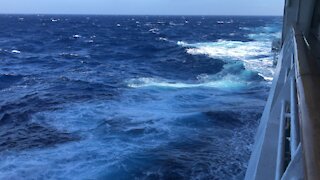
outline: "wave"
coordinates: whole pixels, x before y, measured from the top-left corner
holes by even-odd
[[[237,81],[229,77],[225,77],[224,79],[219,80],[215,80],[201,81],[190,83],[179,82],[168,80],[153,78],[142,77],[142,78],[131,79],[127,81],[128,86],[134,88],[152,87],[169,88],[197,88],[201,87],[208,88],[216,88],[224,90],[238,89],[246,86],[246,82]]]
[[[247,29],[251,31],[251,33],[247,35],[249,38],[255,40],[255,41],[266,42],[266,41],[271,43],[271,41],[275,39],[279,39],[281,36],[281,29],[280,31],[279,27],[273,26],[263,26],[254,28],[250,29]]]
[[[214,58],[225,59],[229,58],[230,59],[237,59],[242,60],[240,59],[250,58],[264,54],[265,54],[270,51],[268,46],[267,48],[264,43],[256,42],[248,42],[234,41],[230,41],[220,40],[222,41],[214,42],[203,43],[189,44],[181,42],[177,44],[187,46],[187,53],[194,55],[204,54]]]
[[[184,26],[186,24],[182,23],[179,23],[169,22],[169,25],[172,26]]]
[[[248,31],[252,29],[248,27],[247,27],[239,27],[240,30],[243,30]]]
[[[51,127],[59,131],[66,132],[72,136],[76,134],[83,138],[62,144],[53,148],[35,148],[17,155],[13,153],[0,157],[2,164],[1,178],[10,177],[14,178],[26,173],[29,179],[35,179],[49,175],[56,179],[68,177],[94,178],[94,179],[126,176],[122,179],[132,179],[127,174],[140,173],[141,169],[135,169],[135,163],[151,174],[161,173],[165,175],[182,171],[182,177],[201,176],[210,179],[219,173],[221,177],[225,173],[234,175],[234,172],[227,170],[235,167],[232,163],[222,167],[228,171],[216,168],[222,160],[232,158],[227,162],[231,162],[233,156],[242,157],[244,152],[249,152],[244,143],[247,138],[240,128],[251,132],[251,128],[247,128],[244,122],[243,112],[231,109],[227,111],[219,107],[204,109],[201,104],[208,101],[215,101],[216,97],[209,95],[203,99],[198,99],[199,93],[187,91],[184,95],[179,92],[173,92],[165,94],[153,94],[151,101],[149,95],[138,93],[127,92],[122,102],[106,102],[102,101],[94,102],[71,103],[66,105],[63,109],[58,109],[51,111],[40,112],[32,116],[32,122],[45,127]],[[190,106],[189,102],[184,100],[192,95],[200,104],[188,110],[181,110],[179,106]],[[213,170],[212,174],[203,173],[196,170],[204,166]],[[175,97],[180,101],[174,105],[168,105],[168,101]],[[53,162],[62,162],[48,170],[47,165]],[[183,169],[176,170],[175,165],[185,165]],[[15,164],[14,174],[11,176],[12,171],[9,167]],[[139,177],[154,177],[142,173]],[[226,149],[226,144],[236,148]],[[168,167],[168,162],[175,162],[172,166]],[[243,164],[238,164],[236,168],[242,168]],[[67,173],[55,173],[63,170]],[[38,173],[30,173],[36,169]],[[137,95],[140,101],[135,100]],[[150,163],[156,166],[149,167]],[[189,174],[191,169],[194,174]],[[213,137],[209,139],[204,137]],[[224,135],[223,139],[219,138]]]
[[[217,24],[232,24],[233,22],[233,20],[229,20],[225,21],[219,20],[221,21],[217,21]]]
[[[159,34],[159,31],[161,31],[157,28],[153,28],[148,31],[154,34]]]
[[[20,54],[22,52],[18,50],[12,50],[11,52],[15,54]]]
[[[77,39],[75,38],[81,38],[82,36],[78,34],[74,34],[76,35],[73,35],[73,38]]]
[[[272,79],[273,75],[273,71],[272,58],[271,50],[269,42],[255,41],[246,42],[236,41],[219,40],[215,42],[207,42],[190,44],[186,42],[182,41],[178,41],[177,44],[181,46],[186,48],[186,53],[193,55],[206,55],[212,58],[217,59],[221,59],[228,62],[233,61],[239,61],[243,62],[246,69],[252,71],[258,72],[264,79],[268,80]]]
[[[161,37],[157,38],[161,41],[163,41],[170,42],[168,38]]]
[[[270,33],[264,32],[262,33],[252,33],[247,36],[251,39],[252,39],[260,41],[269,41],[275,39],[277,39],[281,37],[281,32],[276,32]]]
[[[53,22],[61,21],[59,20],[61,19],[56,19],[53,18],[49,19]]]

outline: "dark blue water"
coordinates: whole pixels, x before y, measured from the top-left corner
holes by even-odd
[[[98,16],[0,15],[0,179],[243,179],[248,162],[255,131],[265,103],[273,73],[271,47],[271,40],[280,35],[281,17],[206,17],[108,16]]]

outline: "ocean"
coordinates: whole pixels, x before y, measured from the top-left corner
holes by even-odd
[[[272,40],[280,37],[283,17],[210,16],[113,16],[57,15],[0,15],[0,179],[174,179],[243,179],[253,145],[254,137],[268,94],[274,71],[271,44]]]

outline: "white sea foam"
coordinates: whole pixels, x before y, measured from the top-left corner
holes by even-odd
[[[186,47],[186,53],[193,55],[206,55],[213,58],[217,59],[221,59],[227,61],[232,61],[236,60],[243,61],[246,69],[254,71],[259,73],[264,79],[269,80],[273,77],[272,55],[269,41],[251,41],[249,42],[233,41],[220,40],[216,42],[210,42],[190,44],[182,41],[178,41],[177,44],[181,46]]]
[[[52,23],[53,22],[55,22],[59,21],[59,19],[55,19],[51,18]]]
[[[16,54],[20,54],[22,52],[18,50],[12,50],[11,52]]]
[[[174,88],[197,88],[201,87],[210,88],[215,88],[229,90],[234,89],[241,88],[246,86],[246,83],[244,82],[232,80],[231,78],[224,78],[220,80],[204,81],[195,82],[191,83],[186,83],[167,80],[152,78],[148,78],[144,77],[142,78],[132,79],[127,82],[129,87],[135,88],[150,87]]]
[[[159,40],[162,41],[170,41],[168,39],[163,37],[159,37]]]
[[[184,26],[186,24],[182,23],[179,23],[169,22],[169,25],[172,26]]]
[[[252,70],[259,73],[257,74],[262,77],[267,81],[271,81],[273,80],[274,70],[275,70],[273,64],[272,58],[260,58],[262,59],[250,60],[244,60],[244,64],[247,70],[248,69]]]
[[[230,41],[221,40],[216,42],[202,43],[190,44],[183,42],[178,42],[178,45],[181,45],[189,48],[186,49],[187,53],[194,55],[204,54],[214,58],[218,58],[225,59],[227,58],[237,60],[244,60],[242,59],[250,58],[256,56],[268,54],[269,51],[270,53],[270,47],[266,46],[266,44],[265,43],[257,42],[250,42]]]
[[[157,28],[153,28],[148,31],[151,32],[155,34],[159,34],[159,29]]]
[[[72,36],[74,37],[72,38],[81,38],[82,36],[78,34],[76,34]]]
[[[249,31],[251,29],[247,27],[239,27],[240,30],[244,30]]]
[[[59,54],[60,56],[64,56],[77,57],[80,55],[76,53],[68,53],[64,52]]]
[[[269,77],[262,75],[264,74],[259,73],[258,72],[259,76],[263,77],[266,81],[272,81],[273,79],[273,77]]]
[[[177,45],[183,46],[187,46],[189,44],[183,41],[179,41],[178,40]]]

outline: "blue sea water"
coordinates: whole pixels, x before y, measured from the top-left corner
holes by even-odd
[[[265,104],[273,74],[271,41],[280,36],[282,17],[172,16],[74,16],[30,15],[0,15],[0,179],[243,179],[252,147],[254,135]]]

